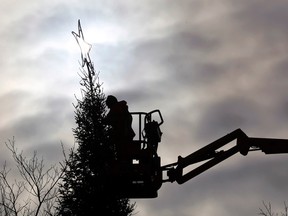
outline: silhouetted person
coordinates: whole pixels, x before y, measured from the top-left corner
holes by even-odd
[[[131,144],[135,134],[132,128],[132,116],[129,112],[128,108],[127,103],[126,101],[120,101],[118,102],[117,98],[114,96],[110,95],[107,97],[106,104],[109,109],[110,109],[108,114],[107,115],[104,120],[106,124],[111,125],[112,129],[111,136],[111,140],[115,146],[117,154],[117,158],[122,157],[127,153],[130,144]]]

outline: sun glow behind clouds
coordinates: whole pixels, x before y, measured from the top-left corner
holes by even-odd
[[[84,25],[83,28],[85,32],[85,40],[89,41],[89,43],[96,44],[115,44],[124,40],[127,38],[127,32],[122,28],[118,26],[111,24],[102,24],[96,26],[94,25],[87,28]]]

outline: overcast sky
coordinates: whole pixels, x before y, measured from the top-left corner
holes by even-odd
[[[284,0],[149,0],[144,1],[126,0],[88,0],[84,1],[70,0],[28,0],[24,1],[10,0],[1,0],[0,5],[0,117],[1,162],[10,158],[6,153],[5,142],[14,137],[18,148],[28,152],[36,150],[49,162],[56,163],[62,160],[60,141],[69,149],[74,143],[72,129],[75,125],[72,103],[76,102],[74,94],[80,96],[79,73],[80,50],[70,31],[77,31],[77,20],[81,19],[85,40],[93,45],[90,55],[100,76],[105,95],[112,94],[128,102],[130,111],[148,111],[160,108],[165,121],[162,127],[163,137],[159,150],[163,165],[177,161],[178,155],[186,156],[201,147],[238,128],[246,132],[248,136],[288,138],[288,53],[288,1]],[[245,157],[241,155],[233,157],[182,185],[175,183],[165,183],[159,191],[159,195],[157,199],[135,200],[137,216],[192,216],[230,216],[257,215],[263,201],[271,203],[276,211],[284,209],[284,201],[288,200],[288,176],[287,169],[288,155],[265,155],[260,152],[254,152]]]

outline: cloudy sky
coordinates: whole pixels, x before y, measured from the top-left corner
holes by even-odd
[[[10,160],[5,147],[5,142],[14,137],[18,148],[28,152],[36,150],[49,162],[56,163],[62,160],[60,141],[68,148],[73,146],[74,108],[75,96],[80,95],[79,72],[80,51],[70,31],[77,31],[77,20],[81,19],[85,39],[93,45],[90,55],[100,76],[105,94],[113,94],[120,99],[125,99],[129,104],[130,111],[148,111],[160,108],[165,121],[162,127],[163,137],[159,150],[163,165],[177,161],[178,155],[185,156],[239,127],[250,136],[288,138],[288,23],[288,1],[284,0],[178,0],[148,0],[144,1],[124,0],[88,0],[84,1],[70,0],[29,0],[25,1],[9,0],[1,0],[0,5],[0,114],[1,118],[0,125],[1,161]],[[276,211],[284,209],[284,201],[288,200],[288,175],[287,171],[288,155],[265,155],[260,152],[254,152],[245,157],[238,155],[233,157],[182,185],[175,183],[165,183],[159,191],[159,195],[157,199],[136,200],[138,216],[170,216],[175,215],[188,216],[230,216],[257,215],[263,201],[271,203]]]

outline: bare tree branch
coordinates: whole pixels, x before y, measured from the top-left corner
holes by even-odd
[[[19,152],[16,148],[14,139],[5,144],[12,154],[20,179],[10,182],[10,169],[7,169],[6,162],[0,172],[0,214],[6,216],[19,216],[17,215],[26,216],[37,216],[39,215],[48,216],[54,215],[59,192],[58,188],[58,184],[63,176],[66,165],[60,164],[63,169],[59,169],[55,164],[47,168],[45,165],[43,158],[39,159],[36,150],[30,159],[26,158],[23,154],[23,152]],[[62,144],[63,153],[64,149]]]
[[[259,209],[259,215],[266,216],[277,216],[280,214],[278,213],[276,213],[272,211],[271,203],[269,202],[268,204],[263,201],[262,204],[263,202],[264,209],[260,208]],[[288,207],[285,201],[284,203],[284,212],[283,212],[279,213],[281,214],[281,216],[288,216]]]

